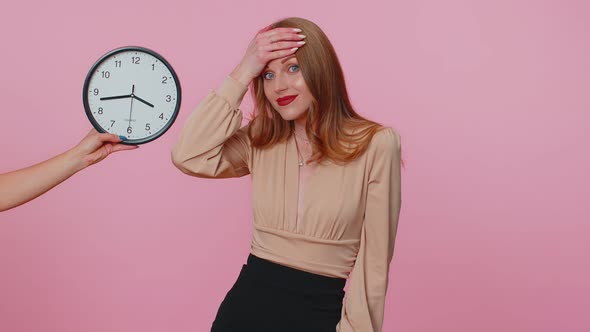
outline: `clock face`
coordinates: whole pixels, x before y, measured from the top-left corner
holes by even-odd
[[[90,71],[84,84],[83,97],[86,113],[93,126],[100,132],[107,132],[127,137],[123,144],[140,144],[149,142],[162,135],[172,125],[179,111],[181,98],[181,90],[177,76],[172,68],[164,58],[150,50],[138,47],[124,47],[110,52],[97,61]]]

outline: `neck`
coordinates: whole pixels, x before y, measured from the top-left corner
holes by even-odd
[[[305,129],[306,121],[306,117],[303,116],[299,118],[294,120],[294,124],[296,128],[301,128]]]
[[[294,120],[294,129],[296,133],[300,136],[305,137],[306,129],[306,119],[304,118],[302,119],[298,119]]]

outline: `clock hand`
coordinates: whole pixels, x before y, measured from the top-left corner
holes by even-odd
[[[133,96],[131,95],[118,95],[120,96],[116,96],[104,97],[100,98],[100,100],[108,100],[117,99],[126,98],[130,98]]]
[[[132,95],[131,102],[129,118],[129,122],[128,127],[130,127],[131,117],[132,113],[133,101],[135,98],[133,98],[134,86],[133,84],[132,86],[132,90],[131,97]]]
[[[133,97],[137,99],[143,103],[153,108],[154,106],[154,105],[150,103],[135,95]]]

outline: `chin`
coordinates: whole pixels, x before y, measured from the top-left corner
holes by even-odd
[[[281,116],[284,120],[289,121],[295,120],[299,117],[296,116],[288,115],[281,114]]]
[[[287,110],[283,110],[281,111],[277,111],[283,119],[287,121],[291,121],[299,119],[305,116],[305,112],[293,111]]]

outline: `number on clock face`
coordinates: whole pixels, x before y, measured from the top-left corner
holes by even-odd
[[[148,50],[136,48],[127,48],[113,51],[102,58],[93,68],[86,81],[84,97],[86,104],[86,112],[93,124],[99,126],[104,131],[127,137],[127,142],[134,144],[144,143],[157,137],[167,130],[175,119],[180,105],[180,87],[175,74],[167,62],[156,54]]]

